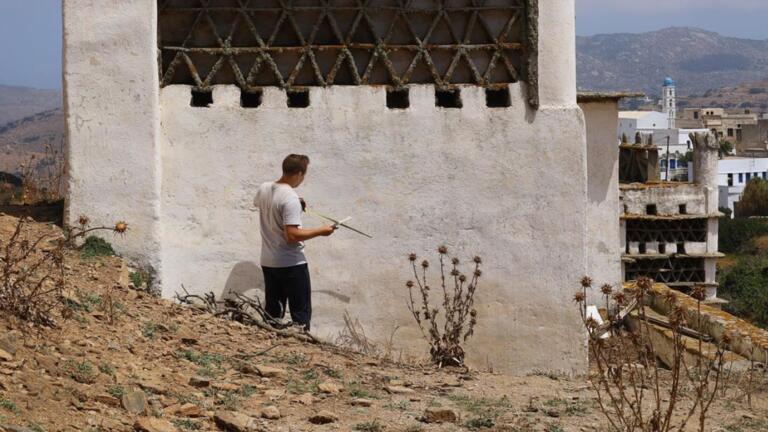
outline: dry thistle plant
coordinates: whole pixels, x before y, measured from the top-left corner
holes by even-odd
[[[0,272],[2,276],[0,283],[0,310],[20,320],[43,326],[55,326],[52,312],[60,303],[65,283],[64,258],[66,249],[74,247],[77,239],[94,230],[107,230],[122,234],[127,230],[127,224],[121,221],[113,227],[86,228],[89,220],[85,217],[80,217],[81,226],[63,231],[51,229],[44,233],[36,233],[31,226],[31,219],[19,218],[14,230],[8,239],[0,239]]]
[[[477,319],[477,312],[474,308],[474,297],[481,274],[480,265],[482,261],[478,255],[473,258],[474,270],[469,278],[459,270],[460,260],[455,257],[450,259],[450,266],[446,263],[448,252],[447,246],[440,246],[438,250],[440,271],[440,285],[442,297],[441,307],[431,306],[429,297],[431,288],[428,283],[427,273],[430,263],[424,259],[419,266],[417,262],[418,256],[413,252],[409,256],[414,278],[406,283],[409,293],[408,307],[430,347],[431,360],[440,367],[448,365],[453,366],[460,366],[464,365],[465,352],[462,346],[473,334]],[[418,288],[419,300],[414,298],[414,287]],[[442,318],[438,318],[442,310]]]
[[[49,203],[62,199],[62,187],[65,176],[65,166],[61,152],[53,147],[50,143],[47,143],[41,158],[34,155],[30,156],[28,161],[20,165],[20,176],[23,181],[21,195],[20,204],[34,204],[46,202]]]
[[[583,323],[588,333],[590,357],[594,366],[590,373],[590,381],[598,396],[599,407],[615,432],[633,431],[654,432],[683,431],[692,418],[697,414],[699,432],[704,431],[708,411],[722,384],[725,348],[729,341],[725,336],[710,357],[696,354],[694,364],[689,364],[686,354],[693,334],[694,344],[698,345],[698,353],[704,353],[704,336],[699,325],[701,321],[701,303],[705,297],[704,287],[696,287],[691,294],[699,304],[693,320],[698,332],[687,328],[687,313],[671,292],[664,299],[670,311],[666,319],[665,331],[670,332],[673,351],[671,358],[666,361],[669,370],[664,370],[654,343],[654,326],[646,311],[654,281],[644,277],[638,279],[630,290],[614,291],[610,285],[603,285],[600,289],[608,316],[607,322],[601,325],[592,317],[587,314],[586,301],[588,290],[592,289],[592,279],[584,277],[574,299],[579,308]],[[632,318],[636,323],[632,331],[624,330],[624,321],[632,310],[636,311]],[[684,399],[690,406],[683,407],[681,403]]]

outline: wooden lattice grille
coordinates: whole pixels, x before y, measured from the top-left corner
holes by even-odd
[[[641,276],[649,277],[660,283],[677,283],[684,282],[705,283],[705,263],[703,258],[695,258],[669,257],[671,258],[649,259],[638,259],[633,262],[625,263],[625,277],[627,281],[636,279]]]
[[[159,36],[162,85],[187,84],[204,91],[216,84],[234,84],[249,92],[268,86],[292,89],[313,86],[348,85],[385,85],[398,88],[415,83],[430,83],[444,89],[464,84],[492,87],[522,81],[528,82],[530,103],[537,106],[537,0],[159,0]]]
[[[654,242],[671,243],[694,242],[707,242],[707,236],[708,220],[704,218],[699,219],[682,219],[678,220],[670,219],[653,220],[639,219],[630,219],[626,221],[626,234],[628,242]]]

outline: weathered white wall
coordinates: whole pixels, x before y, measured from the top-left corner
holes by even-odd
[[[609,283],[617,288],[622,281],[620,257],[622,253],[619,222],[619,182],[618,175],[619,153],[614,130],[618,117],[618,105],[616,99],[607,101],[580,103],[579,105],[584,114],[586,125],[588,186],[587,223],[588,273],[597,284]]]
[[[154,0],[109,1],[97,0],[67,0],[63,2],[64,25],[64,76],[65,108],[68,143],[68,219],[76,221],[81,213],[90,217],[94,225],[111,225],[120,219],[130,223],[130,232],[124,237],[108,238],[123,254],[141,264],[160,270],[159,205],[160,178],[159,167],[159,86],[158,77],[155,5]]]
[[[189,87],[169,86],[158,94],[154,0],[117,1],[69,0],[65,3],[67,33],[65,70],[73,181],[70,214],[89,213],[99,222],[123,217],[134,227],[125,239],[115,239],[118,250],[158,268],[163,295],[170,296],[183,285],[193,292],[258,290],[263,284],[258,262],[260,244],[257,215],[249,210],[257,184],[278,177],[281,159],[290,152],[307,153],[312,159],[308,181],[299,191],[318,209],[340,216],[353,215],[355,225],[375,235],[372,241],[342,230],[332,237],[309,242],[307,251],[314,284],[314,330],[322,336],[335,336],[341,329],[344,310],[360,320],[373,338],[384,339],[397,327],[396,346],[423,355],[423,344],[406,309],[407,253],[413,251],[434,259],[436,246],[445,243],[466,261],[475,253],[484,256],[484,276],[478,291],[479,326],[469,350],[472,365],[522,373],[538,368],[583,373],[587,364],[585,340],[571,296],[581,276],[587,272],[585,123],[575,97],[574,9],[572,0],[541,1],[540,27],[541,110],[532,111],[526,106],[524,85],[511,85],[512,108],[486,109],[482,88],[463,88],[463,109],[436,109],[432,86],[412,86],[409,110],[387,110],[384,89],[371,87],[313,88],[309,109],[288,109],[282,90],[266,90],[261,108],[241,109],[237,87],[216,87],[211,108],[191,108]],[[79,24],[98,19],[98,27]]]
[[[431,259],[437,246],[444,242],[467,262],[474,253],[484,256],[484,276],[478,292],[479,327],[470,352],[475,365],[493,364],[496,369],[523,371],[539,366],[575,372],[586,364],[571,292],[585,269],[585,156],[582,115],[578,107],[541,109],[531,123],[520,86],[512,86],[513,106],[508,109],[486,109],[482,88],[463,88],[464,109],[436,109],[432,86],[411,87],[411,109],[387,110],[384,89],[369,87],[337,87],[311,90],[311,106],[306,109],[287,109],[284,91],[266,90],[262,106],[256,109],[239,108],[239,91],[233,87],[215,87],[213,106],[206,109],[189,107],[190,88],[175,85],[162,90],[164,144],[163,149],[163,291],[169,297],[183,284],[189,291],[261,289],[262,280],[258,264],[259,240],[257,215],[249,210],[257,184],[278,177],[280,160],[291,151],[312,156],[308,180],[299,192],[319,210],[342,217],[354,215],[354,224],[375,236],[371,241],[342,229],[330,238],[309,241],[307,252],[314,284],[314,331],[323,336],[335,336],[341,329],[344,310],[362,321],[374,337],[386,338],[395,327],[402,327],[395,339],[399,347],[423,348],[405,305],[407,294],[404,282],[411,277],[406,256],[412,250]],[[557,173],[543,168],[558,165]],[[320,223],[306,218],[308,225]]]

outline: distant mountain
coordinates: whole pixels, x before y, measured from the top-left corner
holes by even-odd
[[[668,76],[675,78],[679,96],[704,95],[707,91],[748,82],[761,82],[768,78],[768,41],[733,38],[700,29],[675,27],[652,32],[636,34],[608,34],[577,38],[577,61],[578,85],[580,90],[617,91],[622,90],[641,91],[652,97],[660,97],[663,79]]]
[[[32,164],[37,165],[48,149],[59,152],[59,158],[63,151],[65,126],[63,117],[61,93],[57,91],[5,86],[0,86],[0,172],[18,173],[21,169],[22,164]]]
[[[60,91],[56,90],[44,90],[22,87],[17,87],[0,85],[0,127],[10,122],[38,113],[62,107],[62,95]]]

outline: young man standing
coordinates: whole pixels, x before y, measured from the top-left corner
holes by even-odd
[[[260,228],[262,240],[261,262],[265,283],[265,294],[266,312],[274,318],[283,318],[288,304],[293,322],[309,332],[311,316],[311,288],[309,270],[303,250],[305,241],[320,236],[330,236],[335,230],[335,226],[327,225],[313,229],[302,229],[301,216],[304,204],[294,190],[303,182],[309,165],[309,158],[304,155],[291,154],[285,158],[282,164],[282,176],[279,180],[263,183],[258,190],[253,204],[260,210]]]

